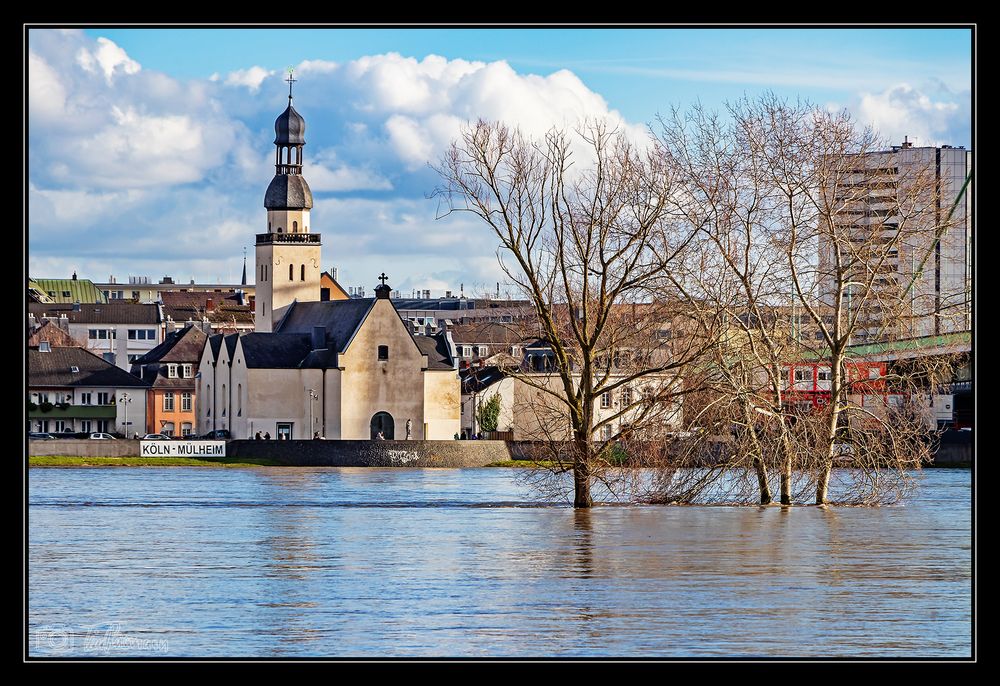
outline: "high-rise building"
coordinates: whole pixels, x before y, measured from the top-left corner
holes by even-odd
[[[834,204],[832,230],[819,230],[819,285],[823,304],[834,305],[839,290],[847,308],[865,308],[857,338],[892,337],[910,338],[968,330],[971,326],[972,242],[972,182],[961,192],[972,169],[972,152],[962,147],[916,147],[906,140],[890,149],[851,156],[849,164],[832,176],[836,181],[830,199]],[[835,266],[835,250],[840,250],[839,266]],[[883,319],[891,310],[893,319]]]

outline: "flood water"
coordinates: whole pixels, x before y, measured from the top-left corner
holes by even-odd
[[[970,470],[926,470],[914,495],[902,505],[879,508],[801,508],[613,506],[578,512],[562,504],[539,504],[513,470],[277,468],[233,469],[175,468],[31,469],[29,477],[29,656],[267,656],[271,657],[552,656],[705,657],[728,656],[969,657],[971,650]]]

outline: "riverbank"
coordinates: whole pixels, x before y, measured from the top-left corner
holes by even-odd
[[[92,457],[70,456],[29,456],[29,467],[158,467],[181,466],[230,467],[255,467],[292,466],[270,458],[232,457],[209,458],[153,457]],[[557,467],[556,463],[548,461],[534,462],[526,460],[507,460],[490,463],[482,466],[487,468],[550,469]],[[971,463],[943,463],[928,465],[923,468],[966,469],[973,467]]]
[[[270,458],[229,457],[215,458],[147,457],[92,457],[70,456],[30,456],[28,466],[35,467],[157,467],[180,466],[233,467],[290,466]],[[556,464],[549,462],[533,463],[529,461],[506,460],[483,465],[492,468],[552,468]]]
[[[172,466],[243,467],[280,466],[278,461],[267,458],[249,458],[229,457],[207,458],[157,457],[100,457],[55,455],[57,456],[29,456],[29,467],[157,467]]]

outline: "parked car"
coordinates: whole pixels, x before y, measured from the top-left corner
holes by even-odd
[[[98,440],[118,440],[110,434],[106,433],[92,433],[89,435],[89,439]]]
[[[28,432],[28,438],[32,440],[53,440],[57,437],[49,433],[39,432]]]
[[[226,429],[221,429],[217,430],[211,431],[200,437],[204,439],[215,440],[228,440],[232,439],[230,431]]]
[[[152,433],[143,435],[142,440],[171,440],[171,437],[164,434],[156,433]]]

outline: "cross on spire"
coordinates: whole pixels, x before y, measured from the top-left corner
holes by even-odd
[[[388,279],[384,272],[378,278],[382,283],[382,285],[385,285],[385,283]]]
[[[291,67],[287,67],[288,78],[284,80],[289,83],[289,95],[288,97],[291,104],[292,98],[292,84],[297,81],[293,76],[294,69]]]

